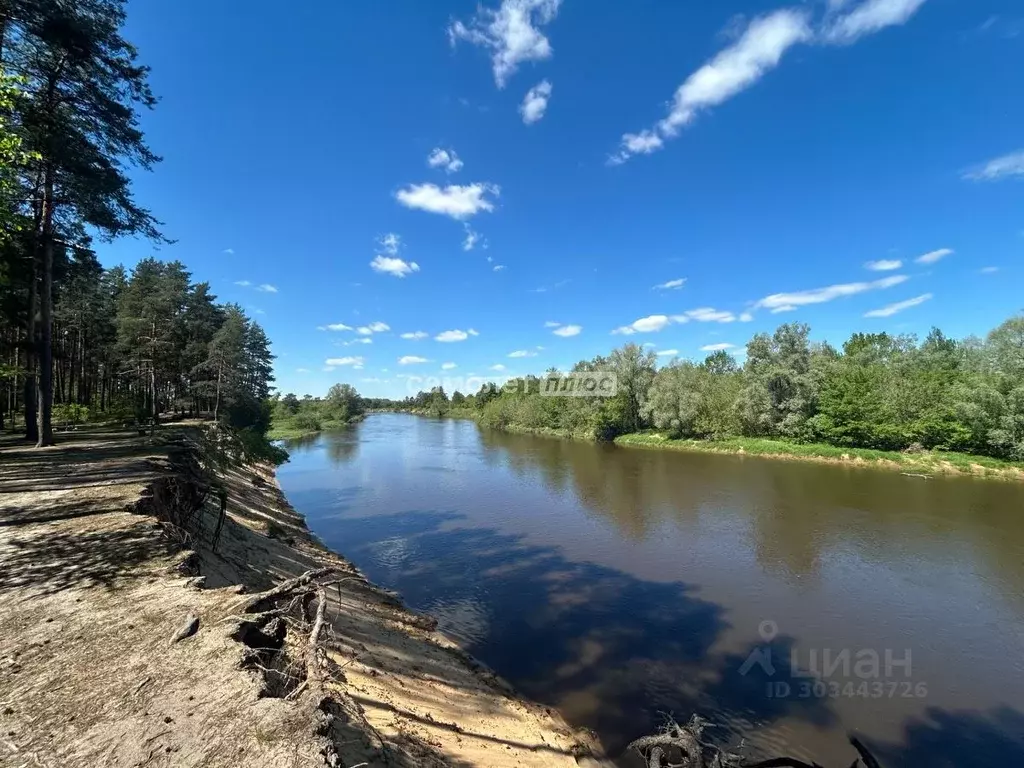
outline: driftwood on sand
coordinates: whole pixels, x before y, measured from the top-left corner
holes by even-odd
[[[816,763],[810,763],[785,756],[756,761],[750,761],[736,752],[727,752],[716,745],[703,741],[703,731],[713,724],[694,714],[688,723],[682,726],[670,718],[659,733],[635,740],[628,745],[627,751],[635,751],[643,758],[648,768],[824,768]],[[859,755],[848,768],[883,768],[863,743],[851,736],[850,742]]]

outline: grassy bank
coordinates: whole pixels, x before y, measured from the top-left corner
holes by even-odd
[[[740,437],[717,440],[675,440],[658,433],[637,433],[619,436],[615,441],[618,446],[759,456],[763,457],[874,466],[925,474],[960,473],[989,477],[1024,480],[1024,464],[1009,462],[993,458],[952,452],[930,451],[919,453],[907,453],[858,448],[850,448],[818,443],[807,444],[761,438]]]
[[[361,414],[346,420],[326,420],[312,419],[303,414],[299,414],[290,418],[282,418],[276,415],[272,419],[267,435],[268,440],[281,440],[298,439],[318,434],[322,432],[340,430],[359,422],[365,417]]]

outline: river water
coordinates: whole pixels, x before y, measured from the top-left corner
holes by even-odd
[[[719,726],[708,734],[733,745],[745,736],[750,755],[785,755],[846,767],[854,760],[846,736],[855,733],[872,746],[884,766],[1024,766],[1024,484],[960,477],[921,479],[869,468],[624,448],[480,430],[473,422],[381,414],[351,429],[290,445],[291,461],[278,471],[284,492],[321,540],[356,563],[373,581],[398,591],[412,608],[436,615],[443,630],[531,698],[558,708],[571,723],[595,730],[612,752],[658,725],[668,712],[683,720],[696,711]]]

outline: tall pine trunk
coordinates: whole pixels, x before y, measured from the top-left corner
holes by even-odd
[[[215,405],[213,411],[213,420],[217,423],[219,416],[219,411],[221,398],[222,370],[223,366],[219,364],[218,370]]]
[[[25,439],[35,442],[38,437],[37,410],[36,405],[36,380],[37,344],[36,317],[38,310],[38,247],[34,246],[30,292],[29,311],[26,332],[26,371],[24,389]]]
[[[42,218],[43,252],[43,282],[40,297],[41,321],[42,325],[39,355],[39,367],[38,426],[37,447],[53,446],[52,421],[53,386],[52,343],[52,294],[53,272],[53,194],[54,190],[52,170],[47,168],[44,183],[44,194]]]

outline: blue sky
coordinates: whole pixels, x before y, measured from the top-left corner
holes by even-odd
[[[1015,0],[815,0],[801,3],[524,0],[277,3],[254,0],[239,10],[196,0],[131,3],[127,35],[138,45],[162,103],[142,121],[153,149],[166,158],[153,173],[136,176],[136,192],[177,242],[155,254],[181,260],[223,300],[240,302],[265,326],[274,343],[279,389],[320,395],[335,381],[349,381],[365,394],[403,396],[420,387],[408,376],[491,377],[567,366],[629,340],[700,359],[712,345],[743,345],[751,335],[789,321],[810,322],[814,338],[840,343],[855,329],[924,333],[934,324],[957,336],[985,332],[1024,305],[1024,8]],[[123,241],[99,246],[103,264],[134,263],[154,250],[145,242]]]

